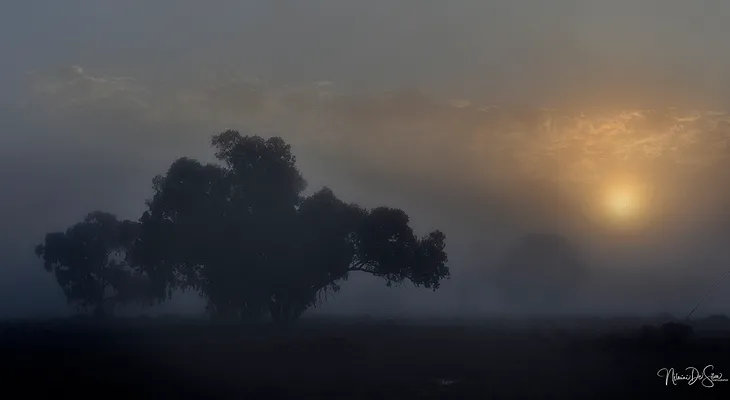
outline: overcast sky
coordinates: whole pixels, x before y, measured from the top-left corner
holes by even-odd
[[[495,293],[487,275],[512,241],[526,232],[547,231],[567,235],[589,253],[593,272],[578,301],[583,310],[687,313],[727,267],[730,226],[726,177],[730,118],[721,112],[730,108],[730,54],[724,50],[730,3],[720,0],[414,1],[141,1],[6,1],[0,5],[0,295],[0,316],[37,316],[67,313],[60,289],[31,252],[47,231],[62,230],[97,208],[125,218],[138,218],[151,191],[151,179],[180,155],[210,160],[209,136],[229,128],[252,134],[281,136],[292,144],[310,191],[328,184],[340,197],[369,206],[385,204],[404,208],[418,232],[437,228],[446,231],[453,278],[440,292],[390,288],[366,277],[351,280],[325,310],[344,312],[491,312],[511,309]],[[652,188],[651,223],[629,239],[587,226],[582,207],[607,178],[626,172]],[[707,302],[706,311],[725,310],[730,302],[729,281]],[[168,307],[172,310],[201,311],[196,300],[179,297]]]

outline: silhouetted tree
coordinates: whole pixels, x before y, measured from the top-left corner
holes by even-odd
[[[295,318],[339,288],[338,282],[347,278],[349,272],[362,271],[384,278],[389,285],[408,280],[419,286],[437,289],[440,280],[449,276],[443,233],[435,231],[420,239],[415,236],[404,211],[382,207],[370,210],[342,202],[327,187],[307,198],[301,196],[306,184],[297,167],[290,147],[280,138],[263,139],[257,136],[242,136],[233,130],[212,137],[212,144],[222,165],[204,164],[184,157],[175,161],[165,175],[154,178],[154,195],[140,221],[140,227],[132,253],[134,262],[143,267],[161,291],[183,288],[198,290],[208,301],[209,311],[216,315],[238,315],[245,319],[258,319],[268,314],[277,321]]]
[[[120,221],[112,214],[96,211],[87,215],[83,221],[74,225],[63,232],[47,233],[44,243],[36,246],[35,253],[44,260],[44,266],[47,271],[54,273],[57,281],[63,290],[68,302],[80,308],[94,308],[94,315],[102,316],[113,311],[116,305],[146,298],[148,281],[141,275],[129,267],[126,249],[135,235],[138,224],[130,221]]]
[[[314,305],[339,289],[339,281],[347,279],[350,272],[364,272],[383,278],[388,286],[409,281],[415,285],[437,290],[440,280],[450,275],[446,266],[445,237],[440,231],[433,232],[422,238],[417,238],[409,226],[408,216],[401,210],[383,207],[366,210],[354,204],[347,204],[338,199],[329,188],[324,188],[304,200],[299,208],[295,228],[298,233],[293,244],[292,260],[275,269],[273,299],[270,311],[275,318],[292,318],[298,316],[307,308]]]
[[[499,266],[495,280],[499,288],[508,300],[516,304],[522,306],[541,308],[545,306],[556,305],[569,298],[587,272],[588,265],[576,247],[566,238],[557,234],[529,234],[524,236],[508,251],[503,263]]]

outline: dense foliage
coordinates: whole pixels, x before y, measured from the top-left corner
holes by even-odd
[[[197,290],[207,301],[209,311],[216,316],[237,316],[251,321],[268,316],[279,321],[295,318],[339,289],[339,283],[352,272],[365,272],[383,278],[389,285],[406,281],[434,290],[449,276],[444,234],[438,230],[418,238],[410,227],[408,215],[401,210],[385,207],[370,210],[340,201],[330,189],[324,188],[308,197],[301,196],[307,184],[299,171],[289,145],[278,137],[267,139],[227,131],[212,138],[219,164],[204,164],[188,158],[181,158],[172,163],[166,174],[153,178],[154,194],[139,222],[118,221],[111,215],[98,212],[63,233],[50,233],[38,250],[49,268],[54,269],[69,300],[84,306],[104,304],[99,288],[111,286],[123,297],[165,300],[176,289]],[[123,268],[129,274],[136,271],[145,278],[144,290],[128,291],[116,283],[128,278],[106,276]]]

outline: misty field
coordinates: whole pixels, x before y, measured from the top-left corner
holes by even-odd
[[[608,398],[639,394],[658,394],[664,397],[725,397],[730,383],[717,381],[712,388],[703,387],[700,381],[689,386],[685,380],[667,386],[657,371],[673,367],[680,373],[691,365],[701,370],[708,364],[714,364],[716,373],[730,371],[730,343],[728,331],[697,329],[693,340],[667,344],[658,337],[650,338],[637,327],[654,321],[593,319],[524,321],[501,319],[485,321],[406,321],[358,319],[305,319],[292,326],[248,326],[237,324],[215,324],[194,320],[141,318],[117,321],[102,326],[81,319],[39,323],[7,322],[2,327],[2,381],[4,390],[20,389],[25,394],[77,395],[111,393],[130,398],[312,398],[555,398],[575,397]]]

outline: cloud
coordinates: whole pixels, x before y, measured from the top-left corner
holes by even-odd
[[[686,110],[670,108],[594,111],[505,107],[437,97],[419,90],[399,90],[368,94],[348,92],[329,80],[300,85],[278,86],[257,80],[229,76],[187,81],[172,88],[127,78],[91,75],[78,66],[54,71],[37,71],[31,75],[29,115],[39,116],[56,115],[96,126],[117,119],[120,125],[85,138],[132,149],[153,158],[158,146],[167,143],[201,143],[203,136],[230,128],[258,134],[283,136],[301,152],[300,162],[321,172],[334,163],[344,175],[368,177],[374,182],[408,182],[409,187],[438,187],[459,192],[503,197],[503,202],[540,186],[529,182],[541,181],[545,192],[556,191],[578,196],[618,171],[629,171],[654,184],[685,188],[693,183],[681,177],[703,174],[728,162],[727,142],[730,137],[730,116],[726,112]],[[172,126],[182,127],[179,132],[164,132]],[[130,132],[130,127],[150,132]]]
[[[442,99],[420,90],[397,90],[367,94],[348,92],[332,81],[284,86],[232,76],[186,81],[173,89],[128,78],[97,76],[75,67],[56,71],[36,72],[31,86],[34,115],[54,113],[97,126],[113,120],[120,124],[105,132],[83,129],[96,137],[88,138],[114,146],[134,149],[139,157],[155,158],[160,146],[178,149],[204,143],[205,136],[231,127],[255,134],[280,135],[294,145],[303,167],[316,171],[313,177],[315,185],[328,184],[327,179],[347,181],[353,176],[360,180],[352,190],[372,193],[373,201],[392,187],[390,198],[398,187],[437,192],[429,195],[436,203],[479,199],[494,209],[524,198],[552,198],[559,203],[577,202],[603,180],[620,171],[638,175],[665,191],[667,199],[696,184],[695,174],[708,174],[728,162],[727,140],[730,134],[730,116],[725,112],[684,110],[670,108],[593,111],[504,107],[478,104],[465,100]],[[676,204],[681,209],[693,208],[691,204]],[[338,172],[331,171],[327,165],[338,165]],[[533,207],[535,213],[542,213],[545,207]],[[169,131],[171,126],[180,127],[178,132]],[[715,188],[720,198],[726,195]],[[165,149],[172,158],[173,149]]]
[[[144,87],[137,83],[134,79],[127,77],[114,77],[94,76],[87,74],[80,65],[64,68],[60,68],[55,71],[32,71],[28,73],[30,84],[29,90],[32,100],[43,101],[49,107],[60,107],[65,110],[76,108],[98,108],[112,105],[116,107],[136,107],[140,109],[146,107],[149,99]]]
[[[674,153],[684,155],[690,146],[700,146],[696,151],[703,152],[723,146],[730,132],[730,117],[726,112],[682,110],[670,108],[587,113],[554,109],[517,109],[474,104],[468,100],[440,99],[418,90],[401,90],[364,95],[339,91],[336,83],[325,81],[296,86],[274,86],[255,80],[235,78],[215,78],[199,82],[189,82],[173,91],[147,86],[133,78],[93,76],[76,66],[44,73],[36,71],[31,76],[30,92],[34,101],[48,110],[54,107],[77,107],[89,112],[104,106],[121,110],[134,104],[142,116],[209,123],[254,125],[265,122],[275,130],[292,125],[304,124],[300,130],[315,129],[327,132],[346,127],[336,135],[364,143],[385,138],[413,147],[413,143],[404,139],[420,139],[416,150],[430,151],[441,145],[435,138],[446,138],[460,146],[459,152],[472,147],[474,138],[487,137],[492,147],[511,150],[511,155],[542,163],[551,157],[566,157],[572,149],[575,153],[645,161]],[[720,152],[706,162],[713,163],[726,156]]]

